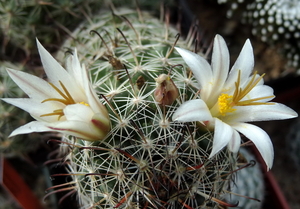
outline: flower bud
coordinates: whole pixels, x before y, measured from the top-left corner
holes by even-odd
[[[163,74],[161,74],[155,79],[156,83],[156,88],[154,93],[154,97],[155,101],[159,104],[163,106],[168,105],[170,105],[175,101],[179,94],[176,86],[172,80],[169,75]]]

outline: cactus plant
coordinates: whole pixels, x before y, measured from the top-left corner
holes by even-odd
[[[257,209],[262,208],[264,197],[265,199],[265,186],[263,174],[261,170],[260,166],[255,157],[252,153],[245,148],[241,148],[239,152],[239,156],[238,160],[239,164],[239,168],[245,166],[247,167],[236,172],[234,176],[235,180],[232,184],[231,194],[227,194],[227,201],[240,202],[237,208],[250,209],[255,208]],[[249,163],[253,166],[248,167]]]
[[[74,142],[73,138],[64,138],[64,142],[73,149],[66,157],[69,162],[68,166],[73,178],[72,184],[77,192],[83,208],[96,206],[100,208],[121,207],[119,208],[144,207],[157,208],[161,207],[168,208],[199,208],[204,207],[213,208],[226,203],[222,202],[221,198],[227,187],[236,164],[236,158],[225,149],[212,158],[208,157],[212,147],[212,133],[199,130],[197,123],[183,124],[171,123],[171,116],[179,105],[197,95],[197,84],[188,68],[181,62],[179,57],[171,50],[174,45],[192,50],[191,40],[176,39],[176,31],[144,13],[142,17],[132,10],[120,10],[113,15],[105,14],[93,17],[89,24],[84,23],[73,33],[72,37],[76,37],[65,42],[62,49],[77,47],[80,60],[90,69],[91,79],[94,86],[111,111],[112,127],[107,139],[96,143],[78,141]],[[60,59],[64,55],[60,53],[56,56]],[[93,159],[84,163],[82,159]],[[211,174],[210,167],[215,169]],[[179,98],[175,100],[178,94]]]
[[[175,109],[181,102],[193,97],[196,93],[196,84],[188,69],[182,65],[181,59],[172,51],[176,41],[178,46],[192,48],[188,40],[176,39],[177,31],[163,24],[146,13],[140,16],[134,10],[122,9],[113,15],[106,12],[92,18],[90,24],[84,23],[71,35],[76,38],[65,42],[62,49],[77,47],[79,58],[90,70],[93,85],[98,93],[102,95],[102,100],[110,109],[112,128],[106,140],[95,142],[80,141],[66,137],[62,140],[72,147],[65,156],[68,161],[68,168],[73,179],[71,189],[76,189],[82,207],[110,208],[114,207],[123,208],[139,207],[156,208],[171,208],[184,207],[189,208],[216,207],[221,191],[227,186],[226,180],[230,179],[233,164],[229,162],[231,154],[225,151],[208,160],[211,147],[211,139],[212,133],[204,131],[196,131],[199,127],[194,123],[188,125],[172,123],[170,118]],[[56,57],[61,58],[65,54],[59,53]],[[219,172],[211,171],[212,167]]]
[[[299,130],[300,122],[298,119],[295,124],[292,125],[289,131],[287,138],[287,153],[289,153],[289,156],[290,158],[293,162],[295,167],[300,171],[300,137]]]
[[[34,37],[39,36],[44,42],[49,44],[59,40],[62,41],[63,34],[74,28],[83,17],[85,12],[89,15],[93,13],[93,9],[98,8],[104,1],[93,1],[95,0],[82,1],[78,0],[74,1],[62,1],[52,0],[46,1],[24,0],[18,1],[0,1],[0,16],[1,22],[0,35],[3,39],[1,53],[16,53],[11,51],[14,50],[21,49],[28,57],[35,45],[34,41]],[[53,27],[49,27],[50,24]]]
[[[71,1],[67,0],[47,0],[43,1],[29,0],[21,0],[13,1],[5,0],[0,2],[0,15],[1,23],[0,27],[1,47],[0,51],[3,57],[8,60],[13,61],[12,59],[20,60],[22,51],[23,58],[29,59],[30,54],[32,53],[35,45],[34,38],[38,37],[45,45],[53,47],[61,44],[66,37],[66,34],[70,35],[71,31],[80,23],[82,19],[92,16],[94,13],[105,6],[113,6],[111,7],[122,5],[133,6],[133,0],[115,0],[111,1],[103,0],[75,0]],[[158,8],[162,2],[158,1],[152,1],[149,5],[149,1],[140,0],[139,4],[143,8],[151,9]],[[172,4],[172,0],[166,0],[165,3]]]
[[[231,6],[227,11],[227,16],[230,18],[237,14],[242,14],[241,21],[252,26],[252,34],[268,44],[278,46],[280,47],[280,51],[288,60],[287,66],[291,68],[295,68],[298,74],[300,66],[300,57],[299,59],[300,46],[298,40],[300,35],[299,30],[299,22],[300,18],[299,14],[300,4],[298,0],[253,0],[248,1],[240,0],[218,0],[219,4],[227,3]]]
[[[237,61],[227,80],[229,68],[229,54],[224,40],[217,35],[214,42],[214,50],[212,58],[213,74],[210,66],[203,57],[190,51],[198,52],[199,47],[192,45],[194,37],[191,33],[186,40],[180,39],[175,29],[144,12],[127,9],[119,9],[112,12],[102,11],[81,24],[72,34],[72,38],[66,41],[57,57],[60,61],[68,54],[66,70],[38,43],[38,47],[49,82],[15,70],[7,70],[16,83],[26,91],[30,98],[21,100],[15,99],[2,99],[6,102],[13,104],[29,112],[36,120],[15,130],[11,135],[48,131],[57,131],[65,134],[61,141],[60,152],[73,181],[55,187],[57,192],[70,190],[70,194],[77,192],[80,208],[217,208],[223,206],[236,206],[236,203],[227,203],[223,198],[229,186],[237,164],[236,154],[240,146],[241,140],[237,130],[247,136],[258,148],[268,167],[272,168],[273,156],[273,148],[270,140],[266,133],[257,127],[243,122],[259,120],[284,119],[298,116],[294,111],[280,104],[268,102],[274,97],[270,88],[262,84],[262,77],[255,73],[251,76],[253,65],[253,51],[249,40],[247,40]],[[199,108],[194,106],[195,118],[183,108],[191,101],[208,105]],[[39,88],[26,81],[30,78],[39,84]],[[265,115],[257,114],[257,110],[264,109]],[[91,85],[89,84],[85,68],[88,69]],[[209,97],[209,89],[214,90],[215,95]],[[207,75],[201,78],[198,68]],[[220,81],[224,86],[210,85]],[[245,65],[245,57],[249,60],[249,65]],[[246,106],[247,114],[240,106]],[[215,101],[218,106],[210,107]],[[244,130],[246,126],[251,132]],[[197,119],[203,116],[205,120]]]

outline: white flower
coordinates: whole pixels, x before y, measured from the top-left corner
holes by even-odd
[[[196,99],[185,102],[176,110],[173,116],[174,121],[184,122],[201,121],[209,128],[214,128],[213,148],[210,157],[213,156],[227,145],[230,151],[235,152],[239,150],[241,139],[238,131],[251,140],[255,145],[264,159],[268,169],[272,167],[274,155],[273,146],[269,137],[265,131],[258,127],[244,122],[275,120],[278,119],[285,119],[297,117],[297,113],[283,104],[268,102],[274,97],[272,88],[263,84],[263,76],[259,76],[256,72],[251,76],[254,64],[253,50],[249,40],[246,41],[238,58],[229,73],[229,54],[228,49],[224,40],[221,36],[216,35],[214,42],[211,67],[205,59],[194,53],[184,49],[176,48],[176,49],[190,68],[194,75],[200,86],[200,99]]]
[[[15,82],[30,98],[6,98],[1,100],[16,106],[30,113],[32,117],[36,120],[18,128],[12,132],[10,136],[35,132],[56,131],[71,135],[90,141],[100,140],[104,138],[110,129],[110,120],[107,110],[99,100],[90,83],[84,66],[81,66],[78,59],[76,49],[73,55],[68,58],[67,67],[67,71],[53,58],[37,40],[37,44],[43,66],[48,78],[48,82],[38,77],[17,70],[7,69],[10,76]]]

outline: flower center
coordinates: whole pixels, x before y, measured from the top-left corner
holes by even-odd
[[[272,98],[274,97],[272,96],[261,97],[240,101],[262,80],[264,74],[257,78],[256,79],[257,72],[254,73],[251,79],[243,90],[240,86],[240,80],[241,74],[239,70],[237,82],[236,80],[235,84],[235,90],[233,95],[230,95],[222,93],[218,98],[218,102],[219,112],[222,116],[224,116],[228,113],[234,112],[237,109],[233,108],[236,106],[240,106],[261,105],[272,105],[275,103],[259,102],[259,100],[267,99]]]
[[[42,103],[50,101],[54,101],[62,103],[67,106],[67,105],[76,104],[75,100],[72,97],[66,88],[60,80],[59,82],[60,84],[63,90],[64,91],[62,91],[53,84],[52,83],[48,83],[63,97],[61,98],[52,98],[46,99],[41,102]],[[46,114],[40,115],[40,117],[51,116],[57,115],[58,116],[58,120],[60,120],[61,117],[65,115],[64,114],[63,109],[56,109],[58,110],[54,110],[52,113],[48,113]],[[83,101],[78,103],[79,104],[83,104],[81,105],[89,106],[89,104]]]
[[[227,115],[225,114],[229,112],[233,112],[237,109],[232,108],[232,98],[234,97],[227,94],[221,94],[218,99],[219,111],[222,115],[223,116]]]

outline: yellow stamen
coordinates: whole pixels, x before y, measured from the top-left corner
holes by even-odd
[[[227,112],[228,113],[233,112],[235,111],[234,106],[240,106],[261,105],[273,105],[274,103],[259,102],[259,100],[273,98],[273,96],[269,96],[256,98],[247,100],[241,101],[263,78],[264,74],[259,77],[259,78],[255,79],[257,74],[257,72],[254,73],[251,79],[245,88],[243,90],[240,86],[241,74],[239,70],[238,74],[238,78],[236,82],[235,83],[235,90],[233,95],[231,96],[227,94],[221,94],[218,99],[219,113],[223,116],[225,116]]]
[[[84,102],[84,101],[80,102],[77,104],[81,104],[87,106],[91,106],[89,104]]]
[[[42,103],[50,101],[54,101],[62,103],[65,105],[67,105],[76,104],[76,103],[66,88],[60,80],[59,82],[60,84],[63,90],[64,91],[62,91],[53,84],[52,83],[48,83],[64,98],[49,98],[42,101]],[[60,120],[61,117],[65,115],[64,114],[63,109],[58,109],[56,110],[55,110],[51,113],[49,113],[41,115],[39,116],[42,117],[49,116],[53,116],[57,115],[58,116],[58,120]],[[88,106],[90,105],[83,101],[78,103],[84,105],[86,106]]]
[[[233,109],[231,105],[233,96],[231,96],[227,94],[221,94],[218,99],[219,109],[219,111],[224,117],[226,113],[231,112],[233,112],[237,109]]]
[[[53,113],[51,113],[40,115],[40,117],[51,116],[58,115],[58,119],[59,121],[61,117],[64,116],[63,109],[56,109],[58,110],[54,110]]]
[[[52,83],[48,83],[65,99],[52,98],[46,99],[42,101],[42,103],[48,101],[57,101],[62,103],[66,105],[73,104],[75,104],[75,102],[71,95],[70,94],[61,81],[59,81],[59,82],[65,93],[64,93],[53,84]]]

